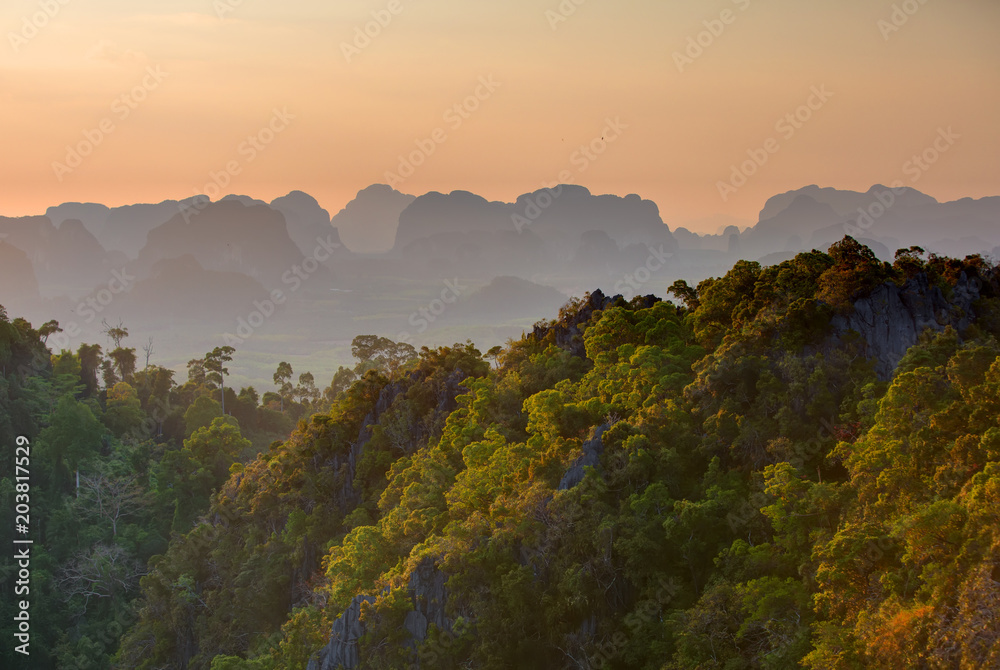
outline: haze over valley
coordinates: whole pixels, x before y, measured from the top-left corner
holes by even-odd
[[[268,387],[275,356],[285,355],[324,381],[350,360],[350,340],[366,332],[421,346],[472,340],[485,349],[519,336],[570,299],[600,288],[608,295],[663,295],[677,278],[693,283],[722,274],[740,258],[772,265],[805,250],[825,249],[848,233],[869,246],[883,260],[892,261],[896,249],[914,244],[939,255],[1000,254],[1000,197],[942,203],[914,189],[876,185],[864,193],[810,186],[773,196],[764,203],[757,223],[742,229],[732,224],[710,235],[664,225],[658,204],[637,196],[598,195],[581,186],[563,185],[522,195],[513,202],[491,202],[468,191],[407,195],[382,184],[362,189],[344,209],[332,215],[309,194],[296,190],[269,203],[244,196],[228,196],[213,203],[203,197],[111,208],[99,204],[63,203],[36,217],[0,217],[0,280],[7,309],[39,323],[55,318],[64,327],[65,349],[102,340],[103,322],[126,324],[138,342],[152,337],[159,361],[181,373],[190,357],[223,344],[239,345],[240,355],[232,370],[235,383]]]
[[[995,0],[506,0],[492,3],[449,0],[4,0],[0,11],[0,517],[0,669],[19,670],[808,670],[1000,668],[1000,123],[1000,4]]]

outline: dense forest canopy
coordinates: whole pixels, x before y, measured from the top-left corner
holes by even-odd
[[[672,303],[649,295],[626,301],[596,292],[567,304],[555,319],[484,355],[471,342],[421,351],[374,335],[354,339],[355,369],[342,368],[322,390],[313,375],[276,361],[273,390],[233,389],[225,381],[238,349],[218,347],[189,363],[185,383],[131,347],[127,326],[107,324],[107,343],[54,352],[46,344],[59,324],[32,325],[0,310],[0,444],[27,435],[31,445],[33,668],[198,668],[208,670],[367,668],[980,668],[1000,665],[1000,275],[992,262],[974,255],[958,261],[906,248],[889,265],[848,236],[825,252],[813,250],[771,267],[741,260],[723,277],[671,287]],[[14,564],[9,553],[0,560],[1,626],[12,638]],[[17,490],[10,459],[4,459],[0,491],[5,509],[13,509]],[[887,327],[876,318],[890,301],[899,311]],[[7,646],[0,665],[13,668],[22,660]],[[885,331],[906,346],[896,354],[881,340]],[[9,547],[15,531],[9,523],[1,531]]]

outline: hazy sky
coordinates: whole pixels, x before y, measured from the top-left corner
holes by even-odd
[[[410,193],[464,189],[505,201],[564,176],[599,193],[636,193],[656,201],[670,224],[722,214],[753,221],[768,196],[810,184],[862,190],[898,179],[943,200],[1000,194],[1000,3],[995,0],[676,0],[465,0],[5,0],[0,7],[0,86],[3,151],[0,163],[0,215],[31,214],[65,201],[98,201],[113,205],[187,197],[216,182],[231,182],[220,190],[269,199],[299,188],[336,213],[358,190],[399,170],[399,157],[413,153],[420,165],[396,187]],[[907,163],[930,148],[952,129],[933,165]],[[765,164],[732,171],[755,154]],[[377,18],[388,25],[370,24],[368,44],[356,35]],[[743,183],[738,189],[720,189],[720,182]],[[593,143],[590,155],[574,152]]]

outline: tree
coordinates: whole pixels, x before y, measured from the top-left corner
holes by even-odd
[[[126,348],[118,347],[108,354],[117,370],[120,381],[130,381],[135,371],[137,362],[135,348]]]
[[[142,348],[145,355],[145,369],[149,369],[150,359],[154,351],[153,348],[153,339],[150,335],[146,344]]]
[[[84,395],[87,397],[92,397],[97,395],[99,387],[98,373],[101,367],[102,355],[102,349],[100,345],[81,344],[77,352],[81,367],[80,375],[85,387]]]
[[[140,401],[136,390],[129,384],[125,382],[119,382],[107,392],[107,410],[104,416],[104,422],[115,435],[120,438],[129,433],[142,435],[146,432],[142,428],[145,421],[145,414],[142,410]]]
[[[55,333],[63,332],[63,329],[59,325],[58,321],[54,320],[50,320],[42,325],[39,329],[38,333],[43,343],[46,343],[49,336]]]
[[[696,310],[700,306],[700,302],[697,289],[688,285],[686,281],[681,279],[674,282],[667,291],[680,299],[688,310],[692,311]]]
[[[138,580],[144,573],[142,564],[129,555],[125,549],[118,545],[99,544],[89,551],[82,551],[59,572],[58,582],[68,601],[75,596],[83,597],[84,602],[83,611],[86,612],[91,598],[113,598],[123,595],[137,586]]]
[[[67,394],[79,395],[83,388],[81,381],[81,373],[82,369],[78,357],[69,350],[63,350],[58,354],[51,355],[54,390],[59,396]]]
[[[362,372],[368,363],[383,372],[387,372],[392,379],[400,367],[416,357],[417,353],[414,347],[407,343],[397,343],[387,338],[373,335],[361,335],[354,338],[352,342],[352,355],[359,360],[358,370]]]
[[[830,247],[829,254],[835,262],[819,277],[816,298],[839,309],[849,309],[854,300],[867,294],[876,286],[888,278],[886,267],[869,248],[848,235]]]
[[[485,357],[493,361],[495,367],[500,368],[500,361],[503,354],[503,347],[500,345],[495,345],[486,352]]]
[[[205,384],[207,380],[207,373],[205,365],[205,359],[193,359],[188,361],[187,365],[188,375],[188,383],[197,386],[201,386]]]
[[[102,437],[105,432],[104,428],[87,405],[78,401],[71,396],[63,396],[57,403],[51,417],[50,425],[39,434],[40,441],[47,447],[53,467],[60,475],[65,476],[64,467],[71,471],[77,469],[80,463],[97,454],[102,446]]]
[[[213,473],[216,485],[221,484],[229,475],[229,469],[232,464],[240,459],[241,455],[252,448],[252,443],[243,437],[236,419],[230,416],[216,417],[209,426],[200,428],[184,441],[184,449],[189,452],[195,461]]]
[[[232,361],[232,355],[235,351],[234,347],[228,346],[217,347],[211,352],[207,353],[204,359],[204,366],[208,374],[206,377],[208,381],[220,383],[222,398],[221,403],[222,413],[225,414],[225,393],[224,378],[229,372],[224,363]]]
[[[254,387],[250,386],[241,389],[238,398],[246,403],[255,409],[260,405],[260,397]]]
[[[293,389],[291,382],[293,374],[292,366],[288,363],[283,361],[278,366],[273,376],[273,381],[279,388],[278,392],[281,399],[281,411],[284,412],[284,399],[291,396]]]
[[[209,425],[216,418],[223,416],[220,403],[207,396],[199,396],[188,408],[184,414],[184,418],[186,430],[185,434],[189,436],[198,429]]]
[[[313,403],[320,397],[320,393],[315,385],[315,379],[311,372],[304,372],[299,377],[299,383],[295,390],[295,394],[301,403]]]
[[[110,388],[117,380],[130,381],[132,375],[135,371],[137,359],[134,348],[123,348],[120,343],[129,336],[129,332],[120,321],[116,326],[109,325],[106,319],[101,323],[104,327],[103,333],[114,343],[114,349],[108,354],[111,364],[106,364],[104,374],[106,387]],[[113,374],[113,368],[117,368],[117,375]]]
[[[102,333],[108,336],[113,341],[115,348],[120,348],[122,340],[123,340],[129,336],[129,332],[127,328],[125,328],[122,321],[120,319],[118,324],[114,326],[110,325],[105,318],[102,322],[104,329]]]
[[[146,494],[138,483],[134,474],[121,478],[113,478],[100,473],[90,476],[80,475],[80,494],[77,503],[84,511],[107,520],[111,525],[112,537],[117,537],[118,523],[122,518],[138,513],[147,506]]]
[[[324,392],[327,399],[332,402],[343,392],[346,391],[357,378],[357,376],[353,370],[340,366],[334,375],[330,385]]]

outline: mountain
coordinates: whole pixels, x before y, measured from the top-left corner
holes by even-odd
[[[400,215],[394,246],[396,252],[404,251],[418,240],[437,237],[444,235],[482,232],[497,233],[514,230],[508,215],[509,207],[506,203],[488,201],[482,197],[467,191],[455,191],[449,194],[433,192],[417,197]]]
[[[270,204],[271,208],[281,213],[285,218],[289,235],[298,247],[304,256],[312,256],[318,244],[318,240],[332,239],[336,244],[340,244],[339,231],[332,226],[329,212],[321,207],[315,198],[301,191],[292,191],[287,195],[273,200]]]
[[[268,291],[281,290],[290,303],[275,327],[285,335],[284,351],[309,356],[324,342],[331,348],[313,367],[318,374],[331,375],[348,355],[343,344],[362,323],[378,335],[395,337],[423,319],[421,313],[451,281],[478,290],[508,276],[567,295],[579,295],[595,289],[626,296],[664,294],[680,278],[693,284],[725,273],[741,258],[773,265],[811,248],[825,248],[849,233],[869,247],[879,259],[892,261],[896,249],[917,245],[935,253],[960,257],[997,249],[998,197],[941,203],[911,188],[893,192],[876,185],[864,193],[810,186],[769,198],[756,225],[745,230],[725,216],[711,219],[723,229],[711,236],[665,226],[659,206],[638,196],[595,195],[582,186],[567,185],[523,194],[511,202],[491,201],[466,191],[409,196],[382,184],[365,188],[333,218],[312,196],[297,190],[268,202],[244,195],[230,195],[213,204],[202,198],[111,208],[93,204],[67,203],[48,210],[60,223],[46,217],[0,219],[0,234],[24,252],[32,264],[42,302],[31,298],[24,312],[37,319],[80,323],[80,300],[95,300],[123,270],[138,283],[150,279],[157,262],[191,255],[203,272],[240,273]],[[548,302],[535,304],[519,294],[508,309],[497,299],[498,326],[485,311],[474,307],[454,305],[416,336],[422,346],[442,337],[473,337],[492,346],[523,330],[525,322],[549,311]],[[153,300],[134,301],[118,293],[75,340],[93,339],[103,317],[123,320],[140,329],[158,321]],[[185,331],[203,342],[220,335],[207,319],[201,324],[190,322]],[[263,350],[247,373],[249,379],[271,379]],[[176,349],[160,347],[174,365],[183,362],[182,341],[175,340]],[[354,254],[338,235],[346,231],[365,253]],[[275,341],[256,337],[251,347],[275,352]],[[876,215],[858,227],[858,208]],[[236,286],[239,303],[247,292]]]
[[[553,288],[515,277],[500,276],[460,301],[454,311],[456,315],[495,322],[506,319],[519,318],[537,321],[557,311],[568,300],[568,296]]]
[[[748,257],[753,258],[777,251],[797,251],[806,247],[806,243],[810,242],[816,230],[833,225],[842,224],[843,216],[839,214],[828,204],[818,201],[808,195],[798,194],[784,208],[776,210],[770,218],[762,219],[754,226],[738,236],[741,249]]]
[[[152,230],[133,267],[140,278],[148,276],[152,267],[160,260],[192,255],[204,269],[224,272],[240,272],[253,278],[269,289],[288,288],[295,268],[303,265],[303,255],[291,239],[283,215],[266,205],[247,206],[238,200],[230,199],[209,204],[197,213],[176,214],[164,224]],[[317,274],[327,274],[323,268]]]
[[[141,326],[149,331],[158,327],[190,327],[183,324],[194,322],[199,328],[211,327],[219,331],[232,330],[238,317],[245,316],[254,310],[253,302],[268,299],[268,293],[260,283],[241,272],[206,270],[191,253],[179,257],[165,258],[154,262],[148,277],[137,281],[134,286],[117,301],[116,308],[127,314],[144,315]]]
[[[3,295],[1,304],[5,305],[10,313],[24,312],[31,303],[36,302],[41,298],[39,286],[34,269],[25,252],[0,238],[0,289]]]
[[[785,209],[799,196],[806,196],[819,203],[825,204],[838,214],[845,216],[857,215],[857,208],[866,208],[878,199],[878,195],[890,189],[884,185],[876,184],[864,193],[847,190],[841,190],[829,187],[823,188],[813,185],[773,196],[767,200],[758,217],[758,222],[772,218]],[[910,187],[903,186],[894,195],[894,204],[904,208],[938,204],[937,200]]]
[[[68,400],[47,425],[84,424],[93,453],[106,441],[117,466],[138,460],[160,513],[122,519],[126,539],[142,529],[169,542],[128,550],[149,561],[125,578],[141,595],[75,616],[94,629],[124,610],[136,613],[111,665],[126,667],[335,669],[398,668],[828,668],[993,667],[1000,631],[1000,601],[997,597],[1000,471],[1000,268],[979,258],[956,259],[911,253],[887,265],[847,236],[826,251],[808,251],[767,269],[741,260],[712,282],[686,290],[685,308],[646,294],[633,299],[592,290],[487,358],[472,342],[414,350],[370,335],[352,340],[363,377],[343,368],[323,394],[281,362],[275,381],[290,380],[261,407],[251,388],[229,396],[202,380],[196,363],[186,384],[160,383],[178,418],[156,442],[157,461],[118,446],[114,431],[130,386],[116,388],[104,431]],[[468,297],[492,304],[539,289],[505,278]],[[252,451],[249,438],[278,416],[299,418],[291,434]],[[95,533],[83,517],[81,533],[53,536],[67,558]],[[39,449],[38,471],[58,473],[59,451]],[[118,644],[115,640],[73,650],[93,657]],[[223,416],[215,397],[226,397],[234,416]],[[73,490],[54,486],[56,502]]]
[[[345,245],[352,251],[365,254],[372,254],[388,252],[394,247],[401,214],[417,197],[401,193],[386,185],[376,184],[359,191],[356,197],[334,216],[331,223],[339,231]]]
[[[586,187],[564,184],[551,189],[545,189],[520,196],[509,211],[511,215],[521,215],[529,221],[526,225],[544,241],[554,244],[576,241],[586,231],[603,231],[621,247],[636,244],[651,246],[663,246],[666,253],[677,249],[676,242],[660,216],[657,204],[633,194],[622,197],[614,195],[593,195]]]
[[[182,201],[168,200],[155,204],[137,204],[111,208],[98,204],[65,203],[56,207],[50,207],[46,213],[56,226],[61,226],[64,221],[78,218],[108,251],[120,251],[134,259],[146,243],[148,234],[154,228],[169,220],[185,207],[193,207],[196,199],[190,198]]]
[[[437,271],[457,274],[479,281],[489,281],[498,276],[509,275],[547,284],[565,291],[588,286],[614,284],[643,266],[652,252],[669,262],[655,262],[657,271],[674,265],[677,242],[663,223],[655,204],[636,196],[595,196],[581,186],[564,185],[523,195],[513,203],[493,202],[463,190],[445,194],[433,192],[419,197],[402,212],[393,253],[414,273],[426,275]],[[596,253],[601,255],[599,262],[590,262]],[[665,280],[667,272],[661,272],[657,279]]]
[[[888,250],[890,256],[899,247],[916,245],[939,254],[958,256],[982,252],[1000,243],[1000,196],[977,199],[968,198],[942,203],[910,187],[892,188],[876,184],[864,193],[823,188],[813,185],[770,198],[762,210],[758,223],[739,237],[744,250],[761,255],[782,249],[793,251],[812,248],[824,248],[846,234],[869,241]]]
[[[87,293],[96,286],[106,283],[111,279],[113,270],[123,268],[128,260],[120,252],[109,253],[78,219],[70,219],[57,228],[48,217],[28,217],[14,218],[0,217],[0,234],[7,243],[23,251],[33,266],[39,289],[43,296],[69,295],[78,297]]]
[[[621,247],[631,244],[663,245],[668,253],[677,247],[668,227],[662,222],[656,204],[635,195],[620,197],[612,195],[593,196],[584,186],[561,185],[521,196],[513,203],[489,202],[480,196],[464,191],[455,191],[448,195],[434,192],[418,197],[401,215],[395,245],[397,251],[404,250],[418,240],[449,234],[531,232],[564,260],[568,258],[582,235],[589,231],[603,231]]]
[[[111,210],[108,206],[97,203],[64,203],[60,205],[49,207],[44,214],[58,227],[66,220],[73,219],[80,220],[91,234],[100,240],[107,225]]]

